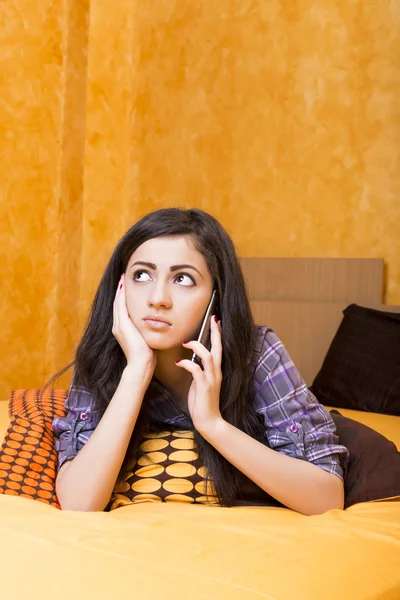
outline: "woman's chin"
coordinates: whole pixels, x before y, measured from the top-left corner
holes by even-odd
[[[143,336],[148,346],[153,350],[169,350],[178,346],[182,347],[180,341],[174,341],[163,339],[156,335],[147,334]]]
[[[156,343],[150,344],[149,342],[148,347],[155,351],[164,351],[172,349],[175,346],[172,346],[160,343]]]

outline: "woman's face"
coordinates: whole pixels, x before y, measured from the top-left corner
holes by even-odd
[[[142,244],[131,256],[125,273],[127,308],[131,319],[150,347],[155,350],[164,350],[180,346],[183,341],[195,339],[212,294],[213,282],[203,255],[196,250],[190,236],[166,236],[151,239]],[[168,324],[152,321],[152,317],[165,320]]]

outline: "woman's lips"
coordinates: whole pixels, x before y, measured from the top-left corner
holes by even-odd
[[[150,319],[144,319],[144,321],[149,327],[157,329],[166,329],[170,327],[170,324],[162,321],[158,321]]]

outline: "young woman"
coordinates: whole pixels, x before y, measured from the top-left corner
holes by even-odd
[[[59,460],[56,492],[62,509],[97,511],[113,509],[126,504],[150,501],[167,501],[215,504],[220,506],[251,505],[284,506],[310,516],[335,508],[344,509],[344,478],[350,453],[339,442],[335,425],[329,413],[310,392],[273,329],[254,325],[242,273],[232,240],[214,217],[200,210],[172,208],[152,212],[135,224],[117,244],[97,289],[85,332],[75,354],[73,381],[66,401],[67,415],[53,421]],[[213,291],[216,290],[217,308],[211,322],[211,348],[196,341]],[[201,360],[201,366],[191,359],[194,352]]]

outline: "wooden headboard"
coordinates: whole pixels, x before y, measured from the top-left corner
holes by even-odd
[[[274,329],[284,344],[306,382],[310,386],[322,363],[331,342],[343,317],[342,311],[350,304],[354,303],[387,311],[400,312],[400,306],[383,305],[383,290],[384,260],[377,258],[240,258],[255,321],[258,325],[267,325]]]

